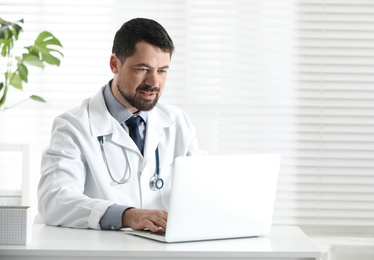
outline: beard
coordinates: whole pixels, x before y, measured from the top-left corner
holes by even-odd
[[[118,90],[126,101],[133,107],[137,109],[139,110],[137,111],[148,111],[152,110],[157,103],[159,98],[160,90],[160,89],[156,87],[152,87],[144,84],[137,87],[134,95],[127,94],[120,86],[117,82],[117,86]],[[156,96],[153,100],[149,100],[142,98],[139,94],[140,91],[152,92],[156,94]]]

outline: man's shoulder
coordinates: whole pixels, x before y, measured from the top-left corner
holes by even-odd
[[[166,103],[158,102],[156,106],[156,108],[164,112],[165,113],[169,114],[182,112],[183,110],[181,108],[174,105],[168,104]]]
[[[74,117],[81,117],[88,114],[88,108],[91,98],[86,98],[88,99],[84,99],[80,105],[73,108],[67,110],[58,116],[64,118],[69,117],[67,118]]]
[[[179,118],[179,119],[187,117],[187,115],[183,109],[177,106],[165,103],[162,103],[158,102],[154,110],[155,110],[156,113],[160,113],[164,114],[169,117],[169,118],[174,120]]]
[[[66,117],[71,118],[69,117],[80,118],[85,118],[89,117],[89,114],[97,111],[102,111],[102,108],[105,107],[105,103],[102,92],[101,88],[100,91],[95,95],[91,97],[83,99],[80,105],[77,106],[66,111],[59,116],[62,117]],[[95,109],[96,106],[96,110]]]
[[[180,125],[187,125],[187,126],[191,125],[191,122],[189,117],[185,111],[181,108],[177,106],[169,104],[162,103],[158,102],[153,112],[151,113],[156,113],[160,115],[163,115],[170,119],[171,121],[175,122]]]

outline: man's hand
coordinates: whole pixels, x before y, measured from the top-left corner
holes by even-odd
[[[135,230],[139,230],[148,229],[153,232],[160,232],[161,229],[165,230],[167,221],[168,212],[164,210],[149,210],[141,209],[131,208],[124,211],[122,218],[122,222],[123,226],[129,227]]]

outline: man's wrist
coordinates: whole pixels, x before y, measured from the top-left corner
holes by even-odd
[[[114,204],[113,203],[106,211],[100,220],[100,226],[102,230],[118,230],[122,228],[123,226],[123,215],[126,210],[130,208],[130,207],[122,205]]]
[[[122,218],[122,226],[125,227],[129,227],[128,222],[128,218],[129,220],[128,215],[129,211],[134,210],[132,209],[136,209],[133,207],[129,207],[123,211]]]

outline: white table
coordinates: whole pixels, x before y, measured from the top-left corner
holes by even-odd
[[[0,246],[0,259],[72,259],[177,259],[183,257],[184,260],[191,259],[197,260],[204,259],[255,259],[268,260],[283,259],[302,260],[320,259],[321,254],[318,249],[298,227],[288,226],[274,226],[269,236],[265,237],[234,239],[166,244],[130,235],[123,231],[106,231],[74,229],[33,224],[32,241],[25,246]]]

